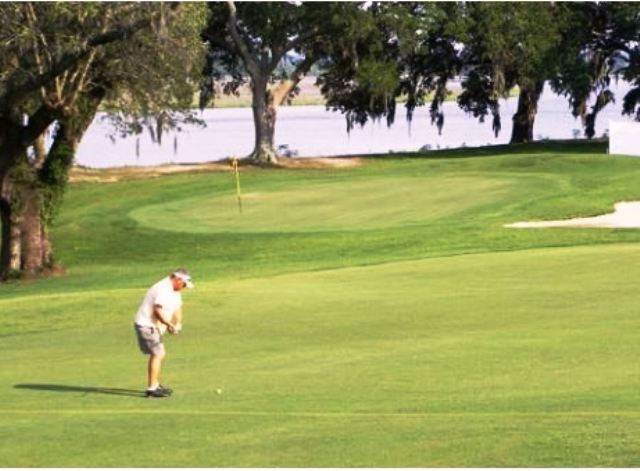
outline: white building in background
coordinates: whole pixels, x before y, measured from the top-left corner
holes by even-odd
[[[615,121],[609,120],[609,154],[636,156],[640,156],[640,122],[628,121]]]

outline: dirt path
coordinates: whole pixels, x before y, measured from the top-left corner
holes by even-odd
[[[73,167],[70,173],[69,181],[73,183],[78,182],[113,182],[148,178],[180,173],[223,172],[232,169],[227,161],[196,164],[168,164],[156,166],[140,167],[125,167],[102,169],[96,169],[80,167]],[[279,164],[279,168],[306,169],[337,168],[347,168],[356,167],[362,164],[362,158],[357,156],[342,157],[294,158],[281,158]],[[240,162],[241,167],[250,167],[253,165]]]

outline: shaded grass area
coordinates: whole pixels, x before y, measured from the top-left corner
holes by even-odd
[[[528,151],[478,156],[476,149],[421,160],[410,155],[366,160],[360,168],[324,170],[243,169],[243,189],[265,197],[246,200],[247,213],[236,214],[231,174],[175,175],[131,182],[72,185],[54,233],[58,254],[70,271],[70,276],[2,286],[0,293],[0,351],[5,367],[0,370],[0,466],[54,467],[634,467],[639,465],[637,313],[640,307],[636,286],[640,273],[638,230],[512,230],[502,224],[527,219],[552,219],[609,212],[617,200],[638,198],[639,160],[603,156],[595,145],[586,152],[580,147],[529,146]],[[177,391],[169,401],[139,398],[144,382],[145,359],[137,351],[131,321],[146,288],[169,269],[182,264],[193,270],[197,288],[186,293],[185,332],[166,339],[169,354],[162,379]],[[168,432],[156,447],[139,447],[149,438],[149,428]]]

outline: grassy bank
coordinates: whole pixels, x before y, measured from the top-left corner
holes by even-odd
[[[639,465],[637,394],[639,348],[634,329],[640,302],[634,286],[640,277],[639,233],[635,230],[591,229],[516,230],[503,228],[506,222],[592,215],[611,211],[616,200],[639,200],[640,160],[605,156],[602,144],[565,143],[368,158],[358,167],[326,169],[242,169],[243,213],[238,212],[231,174],[203,173],[99,184],[72,184],[53,235],[60,260],[70,269],[66,277],[0,286],[0,313],[4,326],[0,350],[5,366],[1,371],[0,466],[165,467],[634,467]],[[135,310],[147,287],[176,265],[189,267],[198,287],[186,293],[185,331],[168,339],[164,380],[177,391],[170,400],[153,401],[139,397],[144,385],[144,358],[138,353],[130,324]],[[156,447],[142,447],[152,430],[160,430],[164,437]]]

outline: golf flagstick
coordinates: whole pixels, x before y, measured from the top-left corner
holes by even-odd
[[[236,191],[238,203],[239,212],[242,213],[242,202],[241,195],[240,178],[238,165],[237,158],[233,157],[232,163],[232,167],[235,175]]]

